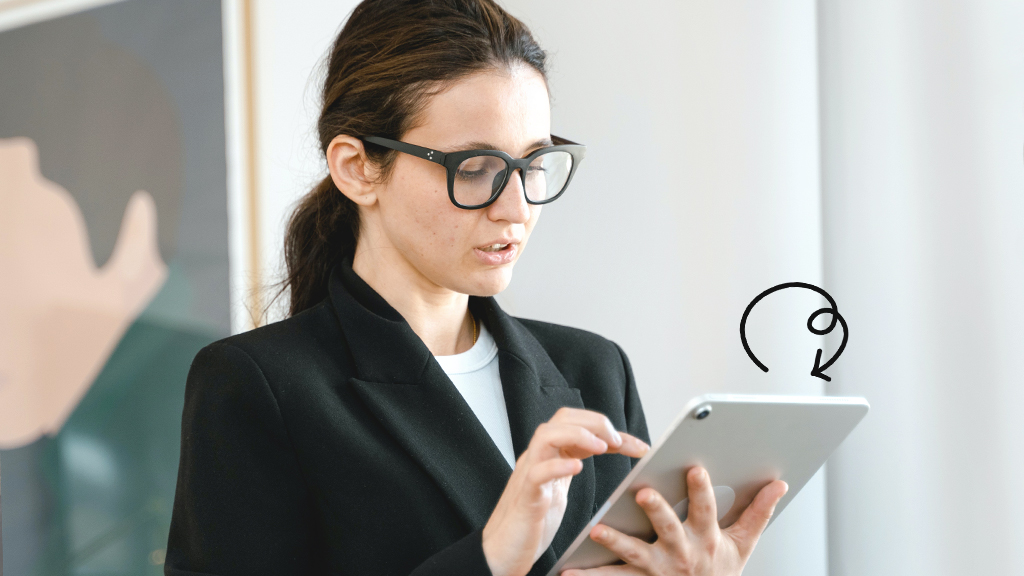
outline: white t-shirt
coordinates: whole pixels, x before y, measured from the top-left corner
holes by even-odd
[[[463,353],[447,356],[435,356],[437,361],[455,385],[510,466],[514,468],[515,458],[507,412],[499,372],[498,349],[492,336],[481,323],[477,341],[471,349]]]

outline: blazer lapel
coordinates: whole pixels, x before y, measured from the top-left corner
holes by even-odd
[[[511,469],[463,397],[404,319],[347,266],[341,265],[333,273],[329,292],[351,352],[357,375],[348,382],[379,421],[431,477],[472,530],[484,526],[510,477]],[[550,419],[561,406],[585,408],[578,389],[570,387],[539,342],[523,325],[503,312],[493,298],[470,297],[470,309],[490,330],[499,349],[499,368],[516,458],[525,450],[537,427]],[[552,544],[530,573],[544,574],[592,518],[596,480],[592,459],[585,459],[583,470],[571,482],[565,516]]]
[[[470,298],[470,307],[475,316],[484,320],[491,331],[499,348],[499,367],[516,458],[526,449],[537,427],[550,419],[560,407],[585,408],[578,389],[569,386],[542,346],[522,324],[504,313],[493,298]],[[545,574],[591,519],[595,496],[595,475],[593,458],[583,460],[583,470],[571,482],[565,514],[551,546],[535,565],[531,573]]]
[[[332,278],[331,297],[351,352],[357,375],[348,382],[381,424],[428,474],[471,529],[480,528],[486,523],[504,488],[511,473],[510,467],[466,402],[420,339],[398,313],[346,266],[337,271]]]
[[[427,373],[424,379],[415,384],[369,382],[353,378],[350,382],[362,399],[382,424],[433,479],[472,530],[485,525],[509,478],[511,469],[457,389],[449,382],[445,387],[440,377],[447,378],[438,365],[439,375]]]

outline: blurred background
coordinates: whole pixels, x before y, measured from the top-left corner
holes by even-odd
[[[551,56],[552,132],[588,145],[587,157],[565,197],[547,207],[501,304],[513,314],[589,329],[620,343],[631,358],[653,438],[659,437],[690,397],[707,392],[862,395],[873,404],[869,415],[764,536],[745,573],[751,576],[1024,574],[1024,378],[1016,364],[1024,347],[1024,0],[653,0],[632,3],[574,0],[504,0],[503,5],[529,25]],[[176,426],[190,353],[203,343],[253,326],[251,308],[268,302],[268,286],[280,277],[283,228],[289,209],[325,172],[314,134],[320,60],[355,1],[127,0],[0,0],[0,164],[34,141],[43,177],[68,190],[96,269],[104,269],[133,191],[146,189],[154,198],[158,228],[170,212],[176,235],[152,238],[166,271],[157,290],[142,291],[105,336],[110,342],[60,414],[0,445],[0,495],[5,574],[160,574],[176,457]],[[153,80],[127,79],[128,100],[167,102],[168,128],[181,150],[172,178],[151,183],[149,170],[88,196],[88,160],[45,144],[55,121],[39,109],[64,110],[96,77],[81,70],[126,70],[124,57]],[[772,371],[763,374],[744,354],[737,329],[744,308],[761,291],[793,280],[825,287],[850,326],[849,344],[824,381],[809,375],[817,347],[832,355],[839,333],[820,338],[806,331],[805,320],[823,301],[810,290],[779,291],[758,305],[747,324],[751,346]],[[12,168],[0,179],[0,266],[6,267],[28,242],[2,228],[31,203],[14,192]],[[18,310],[10,287],[0,304],[0,402],[10,402]],[[107,50],[81,64],[40,54],[63,29]],[[149,433],[129,448],[118,444],[141,423],[108,424],[128,411],[146,413]],[[122,163],[159,167],[175,153],[158,152]],[[130,123],[108,137],[120,142],[133,135]],[[15,72],[35,93],[10,89]]]

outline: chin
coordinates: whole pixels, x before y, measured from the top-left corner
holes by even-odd
[[[459,290],[459,291],[473,296],[484,297],[494,296],[505,290],[511,281],[512,273],[512,265],[499,268],[480,271],[473,275],[470,285],[466,286],[466,290]]]

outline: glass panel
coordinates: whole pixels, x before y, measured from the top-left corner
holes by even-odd
[[[493,156],[476,156],[463,161],[457,169],[454,180],[454,194],[457,202],[465,206],[476,206],[486,203],[498,190],[505,178],[508,167],[503,159]]]
[[[565,186],[572,168],[572,156],[566,151],[554,151],[539,156],[532,161],[528,171],[526,182],[526,195],[531,201],[541,202],[556,196]]]

